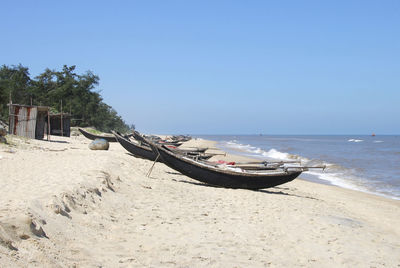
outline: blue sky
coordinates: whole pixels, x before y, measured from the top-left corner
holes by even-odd
[[[138,130],[147,133],[234,134],[371,134],[400,134],[400,1],[233,1],[2,1],[0,12],[2,23],[0,38],[0,64],[13,65],[21,64],[29,68],[32,76],[36,76],[47,68],[60,70],[64,64],[77,66],[79,74],[89,70],[100,76],[100,83],[98,87],[106,103],[114,107],[127,123],[134,123]]]

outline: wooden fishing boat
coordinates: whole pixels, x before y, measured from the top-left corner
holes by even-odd
[[[144,143],[137,143],[133,142],[125,137],[115,132],[113,132],[114,135],[116,139],[121,145],[124,148],[130,153],[135,156],[153,161],[155,161],[157,157],[157,154],[152,150],[150,146]],[[193,158],[201,160],[206,160],[210,158],[216,154],[206,154],[198,152],[184,151],[178,150],[180,149],[174,149],[177,154],[185,155],[191,158]],[[157,161],[161,161],[160,157]]]
[[[165,145],[169,145],[177,147],[181,146],[184,143],[176,141],[172,141],[162,140],[160,137],[152,135],[150,136],[143,137],[138,131],[134,131],[132,135],[133,135],[133,139],[134,138],[142,143],[147,144],[148,144],[147,140],[148,140],[152,142],[163,144]]]
[[[115,132],[113,132],[115,138],[121,145],[124,148],[130,153],[135,156],[153,161],[156,160],[157,156],[150,147],[144,144],[135,143],[118,134]]]
[[[173,135],[171,138],[171,140],[176,141],[184,142],[188,141],[192,139],[192,137],[188,135]]]
[[[88,132],[81,128],[79,128],[79,130],[82,134],[83,135],[87,138],[91,140],[100,139],[104,139],[109,142],[117,142],[115,136],[98,135]]]
[[[159,154],[162,161],[164,163],[171,168],[176,170],[194,179],[207,184],[229,188],[238,188],[255,190],[272,187],[292,181],[302,173],[306,169],[301,167],[285,168],[279,168],[271,170],[246,170],[238,168],[229,168],[223,169],[219,167],[203,163],[181,155],[176,154],[163,145],[158,145],[154,143],[149,143],[153,150]]]

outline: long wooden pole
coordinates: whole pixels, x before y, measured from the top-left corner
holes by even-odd
[[[12,101],[11,92],[10,90],[9,99],[9,134],[13,134],[12,132],[11,125],[12,117],[11,113],[12,107],[11,109]]]
[[[61,136],[65,136],[63,134],[63,110],[62,99],[61,102],[61,121],[60,119],[61,123]]]
[[[49,107],[47,111],[48,117],[48,128],[47,139],[49,142],[50,138],[50,116]]]
[[[158,154],[152,165],[150,169],[146,175],[148,177],[150,177],[150,175],[156,163],[160,156],[159,152]]]
[[[221,150],[219,148],[209,147],[207,147],[207,150]],[[204,149],[201,147],[194,147],[188,146],[190,147],[183,147],[183,149],[187,148],[191,148]]]
[[[277,164],[294,163],[301,163],[301,161],[299,160],[297,161],[263,161],[247,162],[236,162],[235,161],[236,165],[245,164],[257,164],[262,165],[273,164]]]

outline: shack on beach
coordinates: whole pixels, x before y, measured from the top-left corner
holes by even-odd
[[[46,133],[48,139],[50,138],[47,134],[61,136],[70,137],[70,128],[71,116],[67,113],[50,114],[50,107],[46,106],[23,105],[19,104],[9,104],[9,134],[35,139],[43,139]]]
[[[49,123],[50,107],[46,106],[20,105],[22,104],[8,104],[9,108],[9,134],[35,139],[43,139],[45,132],[47,135],[48,131]]]
[[[70,114],[66,113],[60,113],[56,114],[50,114],[50,134],[53,135],[59,136],[70,137],[70,126],[71,118]]]

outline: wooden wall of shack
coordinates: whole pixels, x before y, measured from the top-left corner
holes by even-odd
[[[34,106],[14,104],[9,104],[9,133],[16,135],[34,139],[43,139],[44,137],[46,123],[46,118],[49,111],[49,107],[43,106]]]

